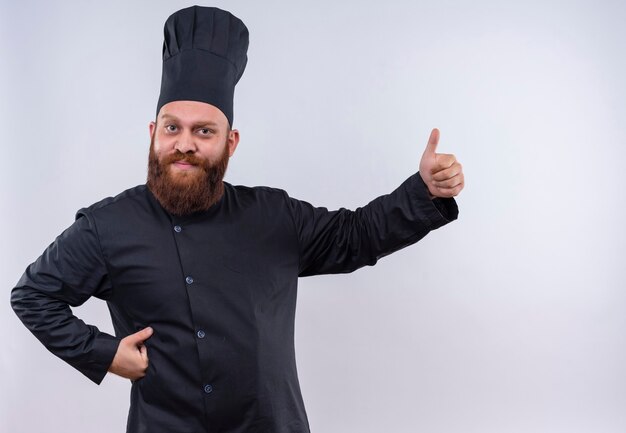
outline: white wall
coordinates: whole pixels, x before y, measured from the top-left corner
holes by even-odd
[[[474,432],[607,432],[626,432],[626,266],[626,208],[624,186],[626,95],[626,3],[619,1],[340,1],[292,2],[216,1],[213,5],[230,10],[247,24],[251,34],[248,67],[235,93],[235,125],[243,136],[226,178],[231,184],[272,185],[317,205],[354,208],[392,189],[416,170],[431,127],[441,128],[440,152],[455,153],[464,166],[467,187],[459,198],[460,220],[432,233],[419,244],[382,259],[377,266],[348,275],[307,278],[300,281],[296,342],[299,374],[313,432],[329,433]],[[0,161],[1,225],[4,229],[0,260],[2,350],[0,356],[0,432],[121,432],[125,429],[130,383],[110,374],[99,387],[51,354],[26,330],[9,307],[9,293],[25,268],[73,220],[75,210],[145,181],[149,121],[153,118],[159,90],[163,22],[171,12],[191,4],[178,1],[119,1],[5,2],[0,8]],[[74,311],[86,321],[112,333],[106,304],[95,299]]]

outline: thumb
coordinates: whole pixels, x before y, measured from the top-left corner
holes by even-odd
[[[431,132],[424,154],[435,154],[437,147],[439,139],[440,133],[438,129],[434,128]]]
[[[153,334],[153,330],[151,327],[147,327],[137,332],[126,337],[128,339],[129,343],[137,345],[142,343],[149,338]]]

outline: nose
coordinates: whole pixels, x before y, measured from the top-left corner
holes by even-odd
[[[176,141],[175,149],[182,153],[189,153],[187,152],[195,153],[197,149],[195,143],[194,138],[191,133],[187,132],[183,132],[183,133],[179,135],[177,142]]]

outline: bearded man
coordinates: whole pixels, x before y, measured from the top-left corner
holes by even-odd
[[[298,277],[354,271],[414,242],[458,217],[455,197],[464,186],[463,169],[453,156],[435,153],[440,132],[433,130],[417,171],[395,190],[354,211],[343,208],[333,212],[293,198],[278,188],[234,186],[222,180],[239,141],[239,130],[232,129],[234,88],[247,64],[248,30],[240,19],[221,9],[194,6],[174,13],[165,23],[163,75],[156,120],[149,125],[151,141],[147,182],[77,211],[76,219],[26,271],[12,292],[11,305],[24,324],[49,350],[99,385],[109,371],[132,381],[127,431],[132,433],[213,432],[251,432],[293,433],[310,432],[297,377],[294,344],[294,321]],[[73,316],[70,306],[80,305],[93,296],[107,302],[116,336],[109,335]]]
[[[239,141],[239,131],[231,130],[225,117],[217,108],[211,105],[194,101],[175,101],[167,104],[162,108],[157,122],[150,122],[151,143],[150,148],[147,186],[168,212],[177,215],[184,215],[209,209],[222,196],[224,187],[222,182],[227,168],[229,157],[233,155]]]

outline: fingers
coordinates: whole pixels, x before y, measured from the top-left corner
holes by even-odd
[[[451,167],[456,163],[456,159],[455,155],[451,154],[436,154],[435,163],[431,170],[431,173],[439,172],[439,171],[447,169]]]
[[[111,365],[108,370],[109,371],[122,377],[134,380],[141,378],[145,376],[149,365],[148,355],[146,346],[142,344],[138,345],[125,343],[126,344],[120,344]]]
[[[141,358],[146,362],[147,365],[148,361],[148,356],[147,349],[145,345],[141,345],[140,347],[139,345],[139,350]]]
[[[141,360],[140,367],[139,365],[139,370],[136,374],[136,378],[140,378],[145,377],[149,364],[147,349],[145,345],[141,345],[140,347],[139,345],[139,353]]]
[[[153,330],[151,327],[147,327],[129,336],[132,337],[131,341],[135,346],[138,351],[139,359],[139,370],[137,373],[137,377],[144,377],[149,363],[148,353],[146,345],[142,343],[153,335]]]
[[[455,162],[453,165],[448,168],[438,171],[432,174],[432,179],[435,181],[444,181],[452,178],[462,173],[462,166],[459,162]]]
[[[444,154],[436,153],[440,134],[438,129],[434,128],[430,135],[428,143],[420,161],[419,172],[427,186],[429,191],[429,196],[440,197],[453,197],[459,194],[464,187],[464,178],[463,169],[461,165],[453,154]]]
[[[440,188],[453,188],[459,185],[464,183],[464,176],[461,164],[457,162],[451,168],[445,169],[433,174],[431,182],[433,186]]]
[[[433,194],[435,197],[448,198],[454,197],[458,195],[464,187],[464,183],[462,183],[452,188],[439,188],[435,187],[436,193],[437,194]]]
[[[149,364],[148,351],[144,342],[151,337],[154,331],[151,327],[147,327],[122,339],[123,344],[122,355],[120,360],[122,364],[120,370],[116,374],[134,380],[139,379],[145,376]]]
[[[455,176],[451,178],[441,181],[432,181],[433,186],[439,189],[448,189],[455,188],[456,186],[464,184],[464,176],[461,172]]]
[[[464,187],[464,175],[462,171],[452,177],[441,181],[432,181],[432,187],[436,190],[432,194],[438,197],[454,197],[458,195]]]
[[[149,364],[147,349],[146,345],[141,345],[135,350],[135,354],[129,361],[129,379],[139,379],[145,377]]]
[[[431,132],[424,154],[435,154],[439,140],[440,134],[439,130],[435,127]]]

